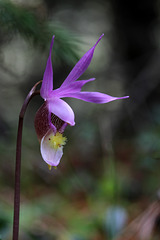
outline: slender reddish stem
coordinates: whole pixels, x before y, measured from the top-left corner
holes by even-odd
[[[22,139],[23,121],[26,110],[28,105],[30,101],[35,95],[39,95],[40,94],[38,90],[37,92],[36,89],[37,85],[42,81],[38,82],[37,82],[30,91],[25,100],[22,107],[19,115],[19,119],[17,135],[16,155],[15,172],[15,179],[14,198],[14,208],[13,227],[13,240],[18,240],[19,236],[19,222],[20,204],[20,189],[21,171],[21,155]]]

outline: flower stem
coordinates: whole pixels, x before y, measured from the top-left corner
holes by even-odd
[[[42,81],[40,81],[36,83],[30,91],[25,100],[23,104],[19,115],[19,119],[17,135],[16,155],[15,172],[15,179],[14,198],[14,208],[13,227],[13,240],[18,240],[19,236],[19,222],[20,204],[20,188],[21,170],[21,153],[22,139],[23,121],[26,110],[29,103],[31,99],[35,96],[40,94],[40,92],[36,90],[37,85]]]

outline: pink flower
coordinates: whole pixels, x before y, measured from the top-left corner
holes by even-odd
[[[38,137],[40,141],[41,149],[41,153],[44,160],[50,167],[58,165],[63,154],[63,147],[66,142],[66,138],[62,134],[67,124],[75,126],[74,113],[71,107],[63,100],[61,98],[69,97],[83,100],[89,102],[100,104],[120,99],[128,98],[128,96],[122,97],[114,97],[103,93],[95,92],[91,92],[81,91],[81,89],[86,83],[96,80],[93,78],[86,80],[77,80],[87,69],[92,59],[94,51],[97,45],[103,36],[105,34],[102,34],[96,43],[78,62],[74,67],[60,87],[57,89],[53,90],[53,71],[52,66],[51,55],[54,39],[54,35],[51,42],[49,56],[43,78],[42,85],[40,91],[40,96],[44,99],[45,103],[41,107],[36,114],[35,121],[35,127]]]

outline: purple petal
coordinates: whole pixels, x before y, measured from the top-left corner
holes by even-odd
[[[115,100],[128,98],[130,96],[118,97],[114,97],[103,93],[95,92],[76,92],[78,93],[74,93],[64,94],[63,98],[64,97],[71,97],[83,100],[83,101],[90,102],[94,103],[101,104],[113,101]]]
[[[61,86],[63,86],[63,87],[69,84],[74,81],[75,81],[85,72],[89,65],[92,59],[95,48],[103,36],[105,34],[102,34],[94,46],[86,53],[85,54],[78,62],[72,70]]]
[[[50,98],[56,97],[60,98],[64,98],[62,97],[66,94],[80,92],[82,87],[87,83],[95,80],[95,78],[92,78],[87,80],[83,80],[72,82],[69,86],[63,87],[61,87],[52,91],[50,94]]]
[[[50,136],[54,135],[55,134],[51,131],[53,130],[49,130],[46,135],[42,138],[40,147],[41,151],[41,154],[43,159],[48,165],[52,166],[56,166],[58,165],[63,154],[63,146],[58,147],[57,149],[51,146],[49,142]]]
[[[65,122],[72,126],[76,125],[75,124],[74,117],[74,113],[71,107],[64,101],[63,100],[56,97],[48,100],[49,111],[56,115],[58,117]]]
[[[53,72],[52,65],[51,54],[54,41],[54,37],[56,36],[53,36],[52,39],[50,46],[50,50],[49,55],[47,62],[46,68],[43,76],[43,79],[40,91],[40,94],[43,99],[47,99],[49,94],[53,89]]]

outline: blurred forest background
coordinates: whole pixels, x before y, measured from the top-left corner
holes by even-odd
[[[73,99],[66,99],[75,112],[76,123],[74,127],[67,127],[65,134],[68,140],[64,150],[64,155],[57,170],[49,171],[40,154],[39,145],[34,128],[34,116],[43,101],[38,96],[33,99],[28,108],[25,118],[23,136],[22,163],[21,198],[20,239],[27,240],[95,240],[121,239],[120,231],[126,227],[127,234],[131,233],[135,239],[160,239],[160,207],[157,198],[157,193],[160,183],[160,39],[160,1],[156,0],[128,0],[83,0],[79,1],[67,0],[42,0],[28,1],[20,0],[4,1],[0,0],[0,237],[7,240],[11,239],[12,232],[15,151],[18,117],[21,107],[26,96],[33,85],[42,78],[48,56],[50,43],[52,35],[56,36],[52,54],[54,77],[54,88],[59,87],[80,57],[95,43],[101,34],[105,34],[95,51],[92,63],[81,79],[96,77],[96,81],[87,85],[84,89],[90,91],[99,91],[115,96],[129,95],[131,98],[101,105],[97,105]],[[136,230],[132,221],[138,217]],[[131,238],[123,237],[123,240]]]

